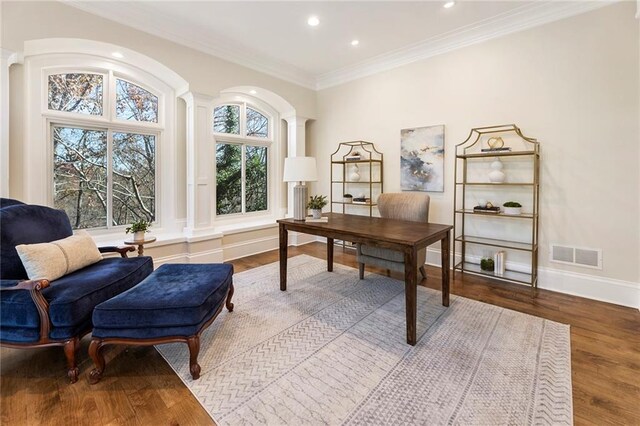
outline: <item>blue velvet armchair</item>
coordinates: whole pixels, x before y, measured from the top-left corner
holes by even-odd
[[[79,378],[76,357],[80,339],[92,329],[92,315],[94,306],[135,286],[153,271],[153,263],[150,257],[127,258],[127,252],[134,251],[134,247],[101,247],[99,252],[120,252],[120,257],[107,258],[50,282],[46,279],[30,281],[15,248],[18,244],[33,244],[53,241],[71,236],[73,232],[69,219],[65,212],[44,206],[30,205],[9,199],[0,199],[0,345],[17,348],[29,348],[47,346],[63,346],[67,361],[68,377],[73,384]]]

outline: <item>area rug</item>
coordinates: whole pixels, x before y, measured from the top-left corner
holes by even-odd
[[[406,343],[404,284],[400,281],[370,273],[361,281],[355,269],[335,264],[333,273],[326,272],[326,261],[303,255],[289,259],[287,292],[279,291],[279,270],[277,262],[234,275],[234,313],[223,312],[202,337],[199,360],[202,370],[200,380],[192,380],[189,373],[187,347],[183,344],[162,345],[157,348],[217,424],[267,424],[271,425],[338,424],[513,425],[572,424],[572,403],[569,326],[460,297],[452,296],[449,308],[442,307],[440,291],[418,287],[418,342],[414,348]]]

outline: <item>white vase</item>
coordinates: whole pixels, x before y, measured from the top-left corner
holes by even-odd
[[[312,218],[315,219],[320,219],[322,214],[322,209],[311,209]]]
[[[501,183],[505,181],[506,174],[502,171],[503,165],[499,158],[496,158],[494,162],[490,165],[492,170],[489,175],[490,182],[495,183]]]
[[[520,215],[522,212],[522,208],[520,207],[504,207],[504,214],[509,215]]]
[[[344,203],[352,203],[353,199],[353,197],[344,197],[343,200]]]
[[[133,240],[136,241],[144,241],[145,231],[137,231],[135,232],[134,233]]]
[[[360,181],[360,178],[359,169],[357,165],[354,165],[352,173],[350,175],[350,181],[356,182]]]

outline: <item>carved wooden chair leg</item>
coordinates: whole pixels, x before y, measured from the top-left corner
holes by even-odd
[[[419,267],[420,272],[422,276],[422,277],[426,279],[427,277],[426,271],[424,265],[423,265]]]
[[[192,376],[193,380],[198,380],[200,376],[201,368],[197,361],[198,356],[200,347],[200,339],[198,335],[189,337],[187,343],[189,348],[190,356],[190,372]]]
[[[358,264],[359,272],[359,279],[364,279],[365,264],[364,263],[360,263]]]
[[[78,381],[79,370],[77,366],[76,358],[76,354],[78,350],[79,346],[79,339],[76,337],[65,342],[64,347],[64,351],[67,362],[67,366],[68,370],[67,374],[71,384]]]
[[[232,297],[234,293],[234,288],[233,283],[231,283],[227,296],[225,304],[226,304],[226,308],[227,308],[229,312],[233,312],[234,305],[231,301]]]
[[[89,348],[89,355],[95,364],[95,368],[90,372],[89,380],[91,384],[95,384],[100,381],[105,368],[105,362],[104,357],[102,353],[103,344],[100,340],[95,339],[91,341]]]

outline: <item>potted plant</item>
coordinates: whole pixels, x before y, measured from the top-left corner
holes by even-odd
[[[495,263],[493,259],[489,257],[482,257],[480,263],[480,267],[482,271],[492,272],[495,268]]]
[[[151,221],[147,221],[143,219],[138,220],[133,222],[130,226],[126,228],[126,233],[134,233],[134,241],[140,241],[144,240],[144,234],[148,231],[151,226]]]
[[[306,207],[311,210],[312,216],[315,220],[321,218],[322,208],[327,205],[326,196],[321,195],[311,196],[309,201]]]
[[[520,215],[522,212],[522,207],[520,203],[512,201],[508,201],[503,204],[504,209],[504,213],[507,215]]]
[[[343,202],[346,203],[352,203],[353,199],[353,195],[348,193],[347,193],[343,195]]]

